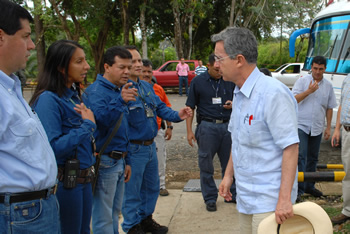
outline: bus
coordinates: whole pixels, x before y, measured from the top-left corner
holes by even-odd
[[[340,101],[341,87],[344,79],[350,71],[350,1],[348,0],[333,2],[317,14],[315,18],[312,22],[311,28],[297,30],[290,36],[289,47],[290,56],[294,58],[295,44],[296,39],[299,35],[309,33],[309,42],[307,54],[304,62],[304,66],[300,74],[300,77],[307,75],[311,72],[311,65],[313,57],[320,55],[326,57],[327,61],[326,71],[324,77],[332,83],[338,104]],[[335,126],[336,121],[337,109],[335,109],[333,114],[332,125]]]

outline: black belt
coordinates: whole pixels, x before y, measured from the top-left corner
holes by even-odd
[[[28,192],[18,193],[14,193],[10,194],[9,204],[10,203],[15,203],[29,201],[33,200],[44,199],[47,197],[48,193],[51,195],[51,194],[55,194],[57,189],[57,185],[56,185],[51,188],[38,191]],[[0,195],[0,203],[4,203],[5,201],[5,196],[7,195]]]
[[[142,140],[130,140],[131,143],[136,144],[147,146],[151,145],[152,143],[153,145],[154,139],[154,138],[150,140],[140,141]]]
[[[223,120],[225,119],[215,119],[203,117],[201,117],[201,120],[204,121],[210,122],[218,124],[225,123],[229,121],[229,119]]]
[[[83,170],[79,170],[79,173],[77,179],[77,183],[83,184],[90,183],[95,176],[95,171],[93,166],[92,166],[88,168]],[[64,180],[64,167],[58,167],[58,175],[57,177],[60,182]]]
[[[127,154],[127,152],[113,151],[111,152],[106,154],[108,157],[118,160],[122,158],[125,158]]]
[[[350,131],[350,126],[349,125],[345,126],[343,124],[344,129],[348,132]]]

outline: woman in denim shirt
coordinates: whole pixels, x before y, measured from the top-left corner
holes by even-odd
[[[49,47],[47,54],[43,73],[39,78],[37,87],[30,102],[30,104],[37,113],[45,129],[52,147],[55,153],[57,163],[59,168],[58,177],[59,182],[58,186],[57,197],[60,204],[60,213],[62,233],[86,233],[90,234],[90,224],[92,204],[92,196],[91,179],[93,175],[93,171],[92,167],[95,162],[93,145],[94,147],[94,142],[93,133],[96,128],[93,112],[89,109],[81,101],[79,84],[86,78],[87,72],[90,68],[85,58],[85,54],[81,46],[77,43],[73,41],[63,40],[58,40]],[[71,181],[64,175],[69,171],[70,179],[76,175],[76,184],[67,182]],[[80,164],[78,170],[74,170],[74,166],[77,162],[77,158]],[[67,166],[67,161],[73,162]],[[72,170],[67,169],[71,164]]]

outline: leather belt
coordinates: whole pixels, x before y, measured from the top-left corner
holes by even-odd
[[[56,194],[57,188],[57,184],[49,189],[40,190],[40,191],[27,192],[19,193],[14,193],[10,194],[9,204],[10,203],[15,203],[29,201],[41,199],[46,199],[48,195]],[[5,196],[7,195],[0,195],[0,203],[4,203],[5,201]]]
[[[348,125],[344,126],[346,125],[343,125],[344,129],[348,132],[350,131],[350,126]]]
[[[84,184],[92,182],[93,177],[94,179],[95,174],[94,167],[92,166],[86,169],[82,170],[81,171],[80,169],[79,174],[77,178],[77,183]],[[58,175],[57,177],[59,181],[63,181],[64,179],[64,167],[59,167],[58,170]]]
[[[151,145],[152,143],[153,145],[154,139],[154,138],[150,140],[140,141],[142,140],[130,140],[131,143],[136,144],[147,146]]]
[[[210,122],[214,123],[219,124],[225,123],[229,121],[229,119],[223,120],[225,119],[215,119],[203,117],[201,117],[201,120],[204,121]]]
[[[116,160],[120,160],[121,158],[125,158],[127,154],[127,152],[113,151],[111,152],[106,154],[107,156]]]

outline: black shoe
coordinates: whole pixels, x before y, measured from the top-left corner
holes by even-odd
[[[296,203],[298,203],[302,202],[301,194],[298,194],[297,196]]]
[[[161,225],[156,222],[152,217],[152,215],[149,215],[146,219],[142,220],[141,225],[142,229],[144,233],[149,232],[150,232],[153,234],[164,234],[168,232],[168,227],[164,226]]]
[[[140,224],[136,224],[138,225],[135,225],[130,229],[129,230],[127,233],[128,234],[145,234],[145,233],[142,229]]]
[[[207,211],[212,212],[216,211],[217,210],[216,205],[216,203],[212,202],[210,202],[206,204],[206,207]]]
[[[228,201],[224,199],[224,202],[227,203],[232,203],[236,204],[236,200],[234,199],[233,199],[229,201]]]
[[[319,197],[323,196],[323,193],[317,189],[315,188],[311,188],[313,189],[309,189],[305,190],[305,192],[315,197]]]

